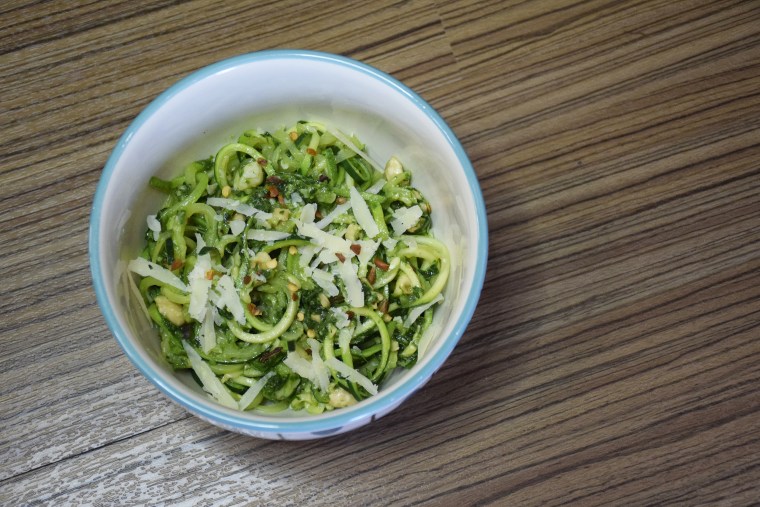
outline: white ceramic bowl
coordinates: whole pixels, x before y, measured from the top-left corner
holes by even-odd
[[[444,121],[426,102],[399,81],[363,63],[335,55],[305,51],[276,50],[242,55],[201,69],[169,88],[142,111],[122,136],[106,164],[95,195],[89,234],[90,261],[96,296],[107,323],[126,355],[149,380],[171,399],[202,419],[236,432],[271,439],[308,439],[341,433],[363,425],[391,411],[424,385],[450,354],[463,333],[475,309],[483,283],[487,258],[487,225],[484,204],[475,173],[461,145]],[[139,311],[124,282],[124,263],[138,254],[144,233],[146,215],[156,212],[163,197],[147,188],[150,175],[175,176],[187,162],[207,157],[247,128],[274,129],[301,119],[319,120],[359,136],[377,161],[397,155],[413,173],[413,182],[433,205],[433,234],[450,246],[453,270],[431,330],[433,337],[425,354],[412,369],[395,374],[382,386],[379,394],[354,406],[315,416],[288,412],[270,416],[238,412],[218,405],[205,395],[187,373],[174,373],[161,356],[158,337]]]

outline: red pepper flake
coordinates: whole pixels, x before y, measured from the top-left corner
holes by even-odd
[[[389,264],[385,262],[378,258],[374,258],[373,261],[376,266],[380,269],[386,272],[389,268]]]
[[[261,157],[257,159],[257,163],[261,166],[265,166],[269,163],[268,162],[265,158]]]
[[[335,254],[338,259],[341,263],[345,262],[345,257],[341,252],[340,254],[339,252]]]
[[[317,151],[312,148],[308,147],[306,150],[306,153],[312,156],[313,156],[317,155]]]
[[[375,283],[376,279],[376,271],[375,266],[371,266],[368,273],[367,277],[367,281],[372,285]]]
[[[388,310],[389,305],[389,301],[388,299],[384,299],[383,301],[378,304],[378,309],[382,314],[386,314]]]
[[[320,210],[316,210],[315,214],[315,218],[316,218],[320,219],[324,217],[323,216]]]
[[[284,205],[285,203],[284,197],[283,195],[278,193],[277,198],[279,204]]]
[[[324,174],[320,174],[318,178],[318,181],[323,182],[328,180],[329,179],[327,175]]]
[[[278,196],[279,195],[279,191],[275,186],[271,185],[270,184],[267,188],[269,195],[270,198],[274,198]]]
[[[213,276],[214,274],[213,270],[208,270],[207,272],[206,270],[205,276],[207,280],[213,280]]]
[[[283,182],[283,180],[277,176],[275,175],[271,175],[273,176],[270,176],[265,180],[269,183],[275,184],[279,184]]]
[[[355,313],[351,311],[346,312],[346,314],[349,319],[353,319],[355,315]]]
[[[357,255],[359,255],[361,252],[361,245],[359,244],[353,243],[355,244],[351,244],[350,248],[353,253]]]
[[[244,284],[246,285],[250,283],[252,279],[251,278],[249,275],[245,275],[243,279]]]
[[[292,292],[291,294],[291,298],[293,301],[297,301],[298,299],[297,293],[296,292]]]
[[[173,271],[179,269],[181,266],[182,268],[183,263],[181,260],[177,259],[175,259],[172,263],[170,267],[170,270]]]

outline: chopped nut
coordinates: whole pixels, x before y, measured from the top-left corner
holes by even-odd
[[[347,202],[347,200],[346,198],[342,196],[338,196],[335,200],[336,203],[339,204],[343,204]]]
[[[296,284],[292,283],[288,283],[287,287],[291,292],[295,292],[299,290],[299,288]]]
[[[336,408],[342,408],[346,407],[351,406],[357,403],[356,399],[349,392],[344,389],[340,387],[336,387],[329,395],[329,401],[330,405]]]
[[[301,322],[304,320],[305,316],[303,312],[298,312],[296,316],[297,320]]]
[[[311,320],[315,321],[316,322],[321,322],[322,319],[320,315],[318,314],[311,314],[310,316]]]
[[[371,266],[368,272],[367,276],[367,280],[371,286],[374,284],[376,280],[376,271],[375,266]]]
[[[155,302],[157,306],[159,313],[172,323],[178,326],[181,326],[186,323],[182,308],[183,307],[171,301],[167,297],[160,295],[155,298]]]
[[[319,297],[320,302],[321,306],[325,308],[329,308],[331,306],[329,298],[323,293],[320,292]]]
[[[317,334],[316,335],[316,331],[313,329],[309,328],[306,333],[308,338],[315,338]]]
[[[389,322],[391,321],[393,317],[390,314],[386,313],[382,316],[384,322],[388,323]]]
[[[295,131],[291,131],[289,134],[289,136],[292,141],[296,141],[298,138],[298,133]]]
[[[288,251],[290,255],[296,255],[298,252],[298,250],[296,246],[295,245],[291,245]]]
[[[277,259],[269,259],[271,260],[267,261],[265,265],[267,269],[274,269],[277,267],[278,263]]]
[[[205,274],[205,278],[208,280],[213,280],[214,273],[213,270],[207,270]]]
[[[223,197],[225,197],[225,198],[229,196],[231,192],[231,187],[227,185],[223,187],[221,191]]]

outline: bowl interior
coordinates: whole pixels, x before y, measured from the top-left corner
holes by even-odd
[[[429,346],[415,368],[392,377],[382,388],[380,394],[353,407],[321,416],[307,416],[309,420],[333,417],[338,413],[367,413],[363,405],[397,403],[412,391],[399,388],[409,378],[416,375],[417,388],[436,370],[461,335],[477,300],[485,266],[485,221],[479,187],[464,152],[448,128],[425,102],[393,79],[357,62],[325,55],[275,52],[242,56],[203,69],[175,85],[148,106],[122,137],[108,162],[97,192],[91,234],[91,251],[96,289],[109,325],[130,358],[159,387],[188,408],[208,410],[207,414],[228,411],[227,418],[277,422],[303,416],[285,412],[272,417],[235,413],[210,402],[188,375],[173,373],[160,354],[159,342],[126,282],[125,263],[140,251],[145,231],[145,217],[158,209],[164,197],[147,186],[151,175],[170,177],[179,174],[187,163],[214,154],[222,145],[235,139],[244,130],[252,128],[274,129],[301,119],[316,120],[357,135],[367,146],[370,156],[381,165],[394,154],[412,171],[414,185],[420,189],[433,206],[433,233],[450,247],[453,270],[431,330]]]

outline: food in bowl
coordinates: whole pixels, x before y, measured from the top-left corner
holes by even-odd
[[[234,141],[221,147],[214,156],[192,162],[174,179],[150,178],[150,185],[168,196],[156,214],[148,215],[144,249],[128,266],[141,279],[131,287],[160,335],[162,356],[176,370],[191,369],[203,389],[219,404],[242,411],[253,410],[269,414],[289,409],[315,414],[347,407],[378,393],[378,386],[397,368],[411,368],[425,351],[434,312],[449,277],[450,257],[447,247],[431,235],[432,207],[419,190],[412,186],[412,172],[393,156],[382,167],[358,139],[333,126],[306,120],[269,132],[262,129],[247,130]]]
[[[429,104],[398,80],[368,65],[342,56],[303,50],[273,50],[240,55],[199,69],[168,88],[140,113],[119,139],[104,168],[94,199],[89,229],[89,254],[94,290],[106,323],[127,358],[158,390],[192,414],[219,427],[261,438],[294,440],[320,438],[350,431],[381,418],[406,402],[441,368],[462,336],[477,305],[486,270],[488,246],[487,218],[477,176],[455,134]],[[217,152],[220,147],[236,141],[245,129],[258,126],[273,132],[306,117],[354,134],[368,146],[373,158],[384,163],[394,155],[412,170],[413,184],[433,206],[432,235],[446,245],[450,257],[449,276],[442,294],[444,299],[435,305],[433,320],[419,346],[426,348],[412,368],[398,368],[384,379],[378,393],[350,406],[317,414],[288,409],[272,414],[258,409],[243,411],[226,407],[209,398],[188,370],[175,370],[164,357],[156,331],[130,286],[127,265],[144,249],[146,238],[146,216],[156,214],[167,196],[148,188],[150,177],[157,176],[170,182],[188,164]]]

